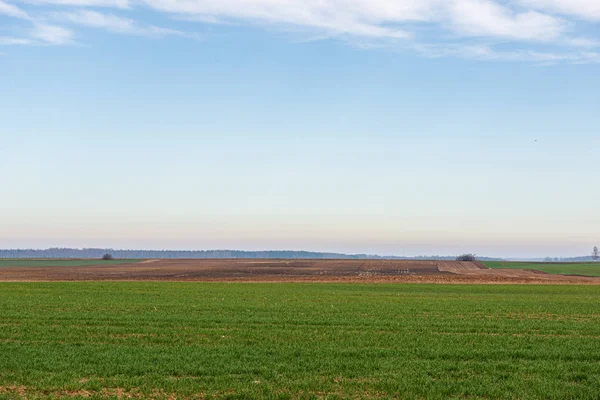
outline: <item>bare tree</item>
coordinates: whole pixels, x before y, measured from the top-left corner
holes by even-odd
[[[600,258],[600,251],[596,245],[593,249],[592,256],[593,261],[597,262]]]

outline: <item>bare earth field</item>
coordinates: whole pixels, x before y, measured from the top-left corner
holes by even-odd
[[[101,264],[82,266],[53,266],[13,267],[9,265],[0,269],[0,281],[179,281],[266,282],[350,282],[373,283],[484,283],[595,284],[600,284],[600,278],[572,276],[553,275],[531,270],[509,269],[488,269],[480,263],[445,261],[377,260],[275,260],[223,259],[196,259],[192,260],[150,260],[121,264]]]

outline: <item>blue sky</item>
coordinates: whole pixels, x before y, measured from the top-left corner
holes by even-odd
[[[483,255],[511,256],[584,255],[600,240],[600,190],[597,161],[600,150],[599,3],[595,1],[532,0],[315,1],[279,0],[227,1],[0,0],[0,195],[0,247],[95,246],[123,248],[183,248],[298,249],[407,255],[473,252]]]

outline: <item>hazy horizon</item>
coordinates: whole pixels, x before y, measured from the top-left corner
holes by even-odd
[[[329,250],[316,250],[308,248],[232,248],[228,247],[218,248],[139,248],[133,247],[125,248],[121,247],[99,246],[84,246],[80,247],[66,246],[52,246],[48,247],[22,247],[0,248],[0,251],[16,250],[23,251],[27,250],[42,251],[56,249],[82,250],[89,249],[95,249],[119,251],[130,251],[141,252],[145,251],[152,252],[211,252],[230,251],[253,252],[299,252],[331,254],[356,255],[362,255],[384,257],[405,257],[409,258],[422,257],[454,257],[463,254],[474,254],[482,258],[512,259],[516,260],[521,259],[525,260],[529,259],[556,258],[566,258],[588,257],[591,255],[586,253],[568,255],[552,254],[554,255],[542,254],[524,256],[514,255],[480,254],[475,252],[467,251],[456,253],[431,253],[427,252],[410,254],[402,254],[367,252],[337,251]]]
[[[0,0],[0,190],[0,248],[49,247],[304,249],[316,251],[405,255],[474,253],[498,257],[583,256],[600,243],[600,190],[598,170],[600,106],[600,9],[597,2],[464,0],[392,2],[272,1],[95,2],[47,0],[39,2]]]
[[[232,252],[255,253],[304,253],[325,254],[345,256],[362,256],[375,258],[379,257],[384,258],[433,258],[437,257],[442,258],[452,258],[464,254],[473,254],[479,259],[500,259],[520,261],[537,260],[548,258],[567,260],[574,258],[591,257],[590,255],[586,254],[567,256],[549,256],[545,255],[529,256],[501,256],[485,254],[464,253],[448,254],[432,254],[428,253],[404,255],[394,254],[387,254],[356,252],[316,251],[308,249],[260,249],[254,250],[230,248],[214,249],[190,249],[174,248],[170,249],[132,248],[92,247],[83,247],[79,248],[67,247],[52,247],[50,248],[14,248],[10,249],[0,248],[0,253],[6,251],[31,251],[68,250],[80,251],[89,250],[100,250],[108,252],[112,255],[115,255],[109,252],[146,252],[150,253],[155,252],[175,253],[179,252],[188,253],[204,252],[209,253]],[[103,253],[96,257],[94,256],[78,256],[75,258],[99,258]],[[121,256],[115,258],[141,258],[137,256]],[[143,258],[162,258],[157,256],[144,256]],[[276,258],[298,258],[296,257],[282,256]],[[0,254],[0,259],[8,257],[4,254]],[[62,256],[51,256],[51,258],[62,258]],[[49,257],[44,254],[44,258]],[[240,258],[239,255],[234,258]],[[75,257],[71,255],[67,257]],[[220,256],[216,258],[224,258]],[[7,258],[14,258],[10,256]],[[210,256],[208,258],[214,258]]]
[[[531,148],[547,146],[546,140],[522,144],[527,150],[503,152],[512,162],[502,163],[501,156],[491,157],[492,150],[470,149],[464,158],[457,147],[429,158],[427,149],[411,152],[397,160],[391,154],[378,159],[374,151],[368,161],[347,174],[343,169],[352,168],[351,156],[340,166],[333,160],[319,172],[314,164],[302,165],[302,158],[286,162],[261,162],[260,157],[247,163],[255,182],[237,174],[236,157],[227,157],[227,161],[186,159],[186,150],[176,151],[177,165],[142,159],[162,154],[162,147],[125,157],[119,149],[106,156],[92,150],[94,163],[83,164],[63,158],[84,158],[77,153],[61,154],[62,160],[52,161],[54,152],[39,152],[34,156],[20,153],[8,169],[14,171],[24,162],[19,174],[7,175],[11,196],[3,198],[4,207],[0,210],[0,247],[211,248],[232,248],[250,250],[277,248],[354,253],[369,253],[402,255],[476,253],[502,257],[577,256],[589,253],[595,244],[600,220],[596,211],[598,188],[588,185],[593,176],[593,154],[583,158],[565,156],[587,153],[583,147],[569,151],[569,143],[555,144],[552,152],[538,153]],[[403,172],[408,163],[425,169],[419,172]],[[369,147],[366,143],[353,151],[357,158]],[[285,179],[286,173],[296,173],[295,183]],[[314,151],[303,153],[305,157],[316,156]],[[121,175],[120,168],[135,175]],[[235,168],[229,168],[228,162],[236,163]],[[333,153],[329,158],[341,159]],[[159,170],[164,166],[172,171]]]

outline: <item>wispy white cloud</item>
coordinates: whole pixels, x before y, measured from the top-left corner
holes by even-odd
[[[525,50],[499,51],[485,45],[470,45],[450,44],[444,45],[426,44],[413,45],[413,49],[427,57],[432,58],[439,58],[452,56],[456,56],[464,58],[486,61],[527,62],[543,65],[555,64],[560,62],[581,63],[600,63],[600,53],[575,51],[567,52],[556,52]]]
[[[95,28],[103,29],[110,32],[130,35],[159,37],[170,36],[192,36],[191,34],[177,30],[159,27],[152,25],[143,25],[132,19],[120,17],[115,15],[102,13],[96,11],[82,10],[72,12],[54,13],[53,17],[69,23]]]
[[[27,3],[34,5],[50,5],[61,6],[84,7],[116,8],[122,9],[126,9],[130,8],[129,0],[21,0],[22,2]]]
[[[34,44],[33,40],[28,39],[11,37],[1,37],[0,35],[0,45],[8,46],[15,45],[27,45]]]
[[[45,44],[58,45],[62,45],[69,44],[73,43],[74,39],[74,35],[72,31],[68,29],[59,26],[43,24],[36,23],[31,35],[31,37],[40,41]]]
[[[407,31],[397,26],[393,26],[394,22],[402,21],[417,20],[427,17],[425,10],[417,1],[410,0],[399,6],[387,1],[373,0],[373,6],[362,0],[350,0],[346,2],[310,0],[250,0],[246,1],[232,0],[185,1],[147,0],[146,2],[150,7],[163,12],[202,19],[211,19],[223,21],[249,22],[255,24],[267,24],[271,26],[309,28],[335,35],[353,35],[377,38],[381,37],[404,38],[411,36]],[[378,23],[386,20],[392,24]],[[384,15],[388,11],[391,15]]]
[[[65,28],[57,26],[41,23],[20,8],[4,1],[0,0],[0,13],[15,18],[26,20],[28,24],[32,26],[28,29],[30,33],[29,37],[0,37],[0,45],[63,45],[73,43],[73,32]]]
[[[176,20],[195,21],[199,23],[218,23],[252,25],[301,34],[306,38],[337,38],[363,48],[389,46],[414,49],[424,54],[436,53],[477,59],[543,62],[553,58],[558,62],[595,62],[595,56],[585,56],[582,50],[592,50],[598,46],[600,40],[578,26],[586,21],[600,20],[600,0],[322,0],[19,0],[40,11],[32,14],[58,23],[102,29],[112,33],[153,37],[175,36],[196,37],[180,30],[146,24],[136,12],[136,7],[142,7]],[[75,34],[64,27],[53,34],[38,36],[36,40],[56,39],[47,43],[69,43]],[[24,19],[29,16],[8,2],[17,0],[0,0],[0,12]],[[494,49],[509,45],[515,48],[510,51],[500,52]],[[98,11],[97,8],[112,8],[114,12]],[[127,9],[127,18],[121,15]]]
[[[454,2],[451,11],[450,22],[456,31],[468,35],[486,37],[495,37],[533,41],[546,41],[554,39],[562,35],[567,29],[567,24],[562,20],[558,18],[532,11],[517,13],[492,1],[484,0],[463,0]]]
[[[554,39],[565,31],[567,24],[562,19],[534,11],[517,12],[503,3],[491,0],[350,0],[342,2],[331,0],[185,0],[181,1],[165,0],[146,0],[147,4],[157,10],[176,14],[221,20],[245,21],[256,24],[267,23],[271,24],[308,27],[336,34],[344,34],[365,37],[412,38],[409,26],[420,23],[436,25],[450,29],[456,35],[510,38],[516,40],[528,40],[545,41]]]
[[[569,15],[588,20],[600,20],[600,1],[596,0],[517,0],[516,2],[524,7],[532,8],[549,12],[557,13],[565,15]]]
[[[564,44],[568,46],[570,46],[582,48],[591,48],[600,47],[600,40],[596,40],[588,38],[583,37],[579,37],[577,38],[567,38],[564,40]]]
[[[28,20],[30,19],[29,15],[18,7],[16,6],[3,1],[4,0],[0,0],[0,15],[8,15],[6,16],[22,19]]]

